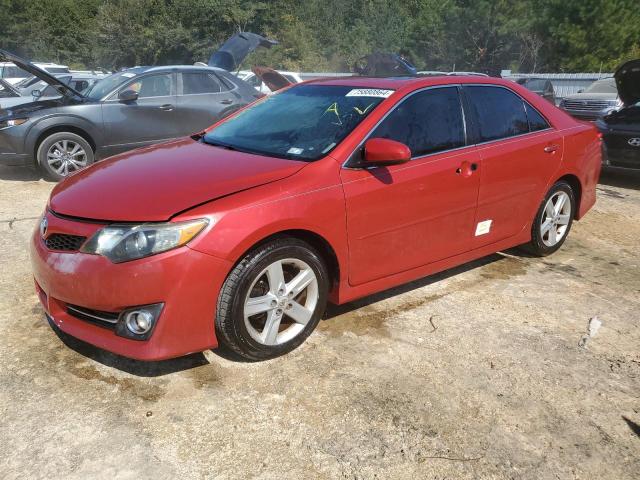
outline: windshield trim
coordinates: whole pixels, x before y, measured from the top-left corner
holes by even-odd
[[[318,156],[310,158],[303,158],[293,154],[280,154],[273,152],[250,149],[229,144],[226,148],[235,150],[241,152],[268,157],[310,163],[318,161],[328,156],[339,146],[349,139],[361,124],[382,105],[392,97],[397,92],[397,88],[383,88],[394,92],[387,97],[383,99],[348,133],[338,142],[333,145],[329,148],[325,148]],[[269,99],[289,92],[293,89],[311,86],[318,86],[342,88],[347,87],[353,90],[358,89],[379,89],[381,88],[362,85],[338,85],[318,83],[297,83],[276,92],[271,95],[263,97],[257,100],[245,109],[241,109],[238,113],[245,111],[267,101]],[[226,143],[219,141],[207,142],[205,139],[208,134],[213,132],[222,125],[236,117],[236,115],[231,115],[218,123],[213,127],[205,131],[196,141],[213,146],[217,146]],[[224,145],[219,148],[225,148]]]

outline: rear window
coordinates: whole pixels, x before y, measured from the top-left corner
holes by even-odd
[[[16,66],[5,66],[2,70],[2,78],[26,78],[30,76],[30,74],[20,68]]]
[[[523,134],[529,132],[529,125],[523,101],[520,97],[505,88],[484,86],[474,86],[470,87],[464,87],[472,114],[477,121],[477,128],[480,142],[484,142]]]
[[[220,84],[217,78],[213,75],[209,73],[182,73],[183,85],[183,95],[197,94],[218,93],[222,90]]]

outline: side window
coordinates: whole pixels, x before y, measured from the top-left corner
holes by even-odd
[[[457,88],[452,87],[427,90],[413,94],[395,108],[372,133],[371,138],[386,138],[402,142],[410,148],[413,157],[464,146],[465,138],[462,111]]]
[[[139,93],[139,98],[170,96],[171,94],[171,74],[160,74],[156,75],[152,75],[144,77],[132,83],[125,87],[125,90],[133,90]]]
[[[182,73],[183,87],[183,95],[196,94],[219,93],[221,90],[220,84],[216,77],[209,73]]]
[[[235,84],[234,84],[232,79],[228,78],[223,74],[217,73],[216,77],[220,83],[221,91],[227,91],[232,90],[235,88]]]
[[[479,142],[483,142],[529,133],[529,124],[522,99],[514,93],[505,88],[484,86],[472,86],[464,88],[472,115],[477,121],[477,128],[479,136]]]
[[[551,127],[544,117],[535,109],[527,103],[525,101],[525,107],[529,125],[529,128],[531,132],[543,130]]]

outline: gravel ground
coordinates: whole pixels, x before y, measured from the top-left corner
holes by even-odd
[[[283,358],[256,364],[233,362],[212,351],[166,362],[146,364],[117,357],[55,332],[46,322],[33,289],[26,241],[53,185],[23,169],[0,167],[0,445],[0,478],[132,478],[298,479],[303,478],[391,479],[638,479],[640,468],[640,173],[604,172],[596,207],[574,227],[563,249],[551,257],[539,260],[508,251],[341,307],[333,307],[305,345]],[[578,345],[594,315],[603,325],[583,348]]]

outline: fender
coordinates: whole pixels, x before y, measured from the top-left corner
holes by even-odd
[[[35,152],[36,144],[42,133],[52,128],[57,128],[67,126],[73,127],[82,130],[92,138],[94,145],[101,145],[104,135],[102,129],[102,125],[94,123],[87,119],[78,115],[65,113],[66,114],[52,113],[36,120],[30,127],[24,139],[24,147],[26,152]]]

